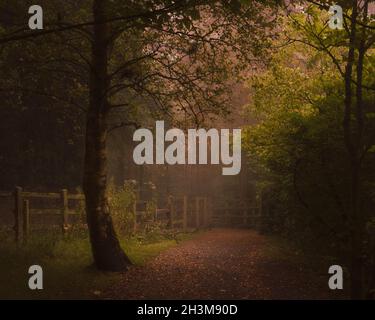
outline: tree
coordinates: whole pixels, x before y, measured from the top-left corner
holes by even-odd
[[[154,106],[172,115],[180,110],[192,115],[198,123],[207,114],[224,110],[223,104],[226,98],[224,89],[230,76],[239,71],[238,64],[226,61],[229,54],[238,55],[233,58],[240,60],[253,56],[254,49],[261,50],[262,37],[247,42],[238,25],[229,24],[229,19],[237,17],[237,21],[249,25],[250,9],[244,10],[239,3],[231,2],[228,6],[214,2],[186,1],[163,3],[166,9],[155,16],[145,14],[144,18],[127,28],[122,25],[102,23],[107,20],[112,8],[121,9],[120,2],[114,7],[107,1],[93,1],[94,32],[92,43],[92,52],[90,80],[90,100],[86,128],[86,147],[84,181],[87,214],[94,259],[98,268],[105,270],[123,270],[130,262],[120,248],[111,220],[106,195],[106,155],[105,151],[107,130],[107,119],[111,109],[124,107],[124,104],[114,104],[109,101],[121,99],[118,94],[122,90],[126,93],[125,108],[132,104],[132,100],[129,96],[137,97],[137,103],[140,97],[151,98]],[[136,39],[142,43],[140,48],[141,54],[137,54],[124,63],[111,68],[110,62],[117,58],[115,54],[110,55],[110,51],[115,52],[116,39],[123,39],[124,35],[130,36],[129,32],[136,34]],[[201,14],[212,21],[210,28],[201,22]],[[252,50],[244,56],[244,49]]]
[[[345,241],[346,233],[345,220],[342,209],[345,205],[346,194],[345,189],[347,183],[345,176],[347,165],[344,152],[340,119],[343,114],[339,99],[341,93],[340,80],[334,68],[326,58],[299,44],[293,44],[276,53],[267,71],[253,77],[251,81],[252,95],[252,104],[247,108],[252,116],[256,116],[260,123],[246,132],[245,145],[250,152],[251,165],[258,174],[265,193],[269,198],[268,202],[278,207],[274,210],[265,210],[265,214],[270,211],[270,215],[265,217],[265,230],[285,233],[289,236],[293,235],[306,244],[314,240],[317,245],[329,242],[331,246],[325,246],[328,252],[334,250],[345,251]]]
[[[85,140],[85,159],[83,183],[90,236],[95,264],[99,269],[117,271],[126,269],[130,262],[120,247],[111,219],[106,192],[107,182],[106,143],[108,131],[125,125],[137,125],[139,120],[134,117],[135,111],[147,107],[155,116],[168,115],[171,120],[178,121],[181,111],[197,123],[201,123],[210,115],[227,113],[226,103],[230,81],[240,75],[245,65],[243,61],[255,61],[257,56],[261,56],[267,44],[267,38],[272,36],[274,1],[255,1],[250,4],[246,1],[235,0],[218,2],[206,0],[152,1],[125,1],[94,0],[86,2],[79,12],[87,20],[83,23],[75,14],[70,22],[60,16],[45,20],[45,30],[33,32],[17,29],[0,36],[0,45],[29,39],[33,40],[47,36],[61,36],[61,43],[72,49],[89,69],[88,101]],[[87,58],[87,43],[91,44]],[[63,36],[67,34],[75,34],[71,38]]]
[[[307,1],[314,4],[305,6],[302,13],[289,15],[296,32],[286,33],[286,43],[301,43],[313,49],[317,55],[323,55],[330,60],[332,65],[336,68],[336,72],[339,77],[344,98],[342,102],[343,107],[341,127],[343,136],[342,142],[346,152],[347,166],[349,174],[345,172],[341,174],[349,183],[341,183],[347,187],[343,193],[349,200],[347,205],[341,205],[341,214],[345,222],[343,228],[347,229],[350,249],[351,297],[356,298],[364,297],[364,255],[366,239],[366,226],[370,215],[364,210],[366,195],[364,172],[372,156],[369,152],[374,144],[372,120],[370,115],[373,111],[371,100],[374,89],[374,80],[371,72],[373,61],[372,56],[374,43],[373,26],[368,17],[368,1],[359,2],[355,1],[344,1],[337,3],[344,8],[344,31],[329,30],[327,11],[329,6],[324,2]]]
[[[87,104],[86,94],[87,81],[85,65],[80,62],[78,53],[70,48],[65,40],[73,38],[74,34],[51,34],[31,40],[13,41],[1,46],[1,62],[0,93],[2,104],[0,109],[1,115],[1,133],[2,157],[0,157],[2,178],[1,189],[13,189],[15,183],[34,190],[70,188],[75,188],[81,184],[81,175],[83,160],[83,145],[82,138],[84,130],[85,109]],[[24,26],[27,19],[27,8],[25,1],[15,1],[11,4],[7,3],[2,4],[0,10],[3,16],[0,22],[0,31],[5,32],[10,32],[14,26]],[[48,6],[45,2],[43,6],[46,10],[45,15],[48,21],[57,10]],[[77,45],[77,41],[69,40],[70,45]]]
[[[365,55],[374,46],[375,40],[372,30],[373,26],[370,21],[368,9],[369,1],[358,2],[354,0],[340,2],[346,13],[344,23],[345,27],[341,34],[331,32],[327,34],[324,30],[325,26],[318,31],[315,25],[308,22],[301,27],[306,31],[308,39],[300,40],[329,55],[343,79],[345,89],[343,126],[345,146],[350,160],[350,188],[349,192],[350,202],[347,212],[350,223],[351,254],[351,298],[362,298],[364,294],[363,285],[363,249],[366,220],[362,211],[361,196],[362,186],[361,186],[363,163],[370,145],[364,139],[365,123],[363,97],[363,90],[373,91],[375,89],[370,78],[365,75],[364,63],[369,58]],[[342,61],[336,56],[335,49],[347,50]],[[370,80],[370,84],[364,84],[365,77]]]

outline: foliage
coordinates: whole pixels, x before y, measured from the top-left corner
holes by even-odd
[[[134,183],[131,181],[126,181],[122,187],[117,187],[111,182],[108,189],[108,197],[111,213],[116,231],[123,237],[128,237],[135,236],[139,240],[147,243],[154,242],[159,240],[173,238],[168,236],[168,232],[165,230],[166,226],[165,222],[155,221],[156,203],[156,199],[151,199],[145,203],[145,213],[137,217],[137,230],[134,234],[135,213],[134,210],[134,201],[136,201],[136,192]]]
[[[123,236],[128,236],[128,237],[132,235],[135,221],[135,214],[133,205],[136,199],[134,185],[130,182],[125,182],[123,186],[117,188],[112,182],[109,186],[108,191],[108,196],[109,204],[111,211],[111,215],[117,232]]]
[[[348,193],[349,179],[347,172],[349,167],[348,159],[344,144],[342,124],[343,118],[343,83],[335,67],[327,56],[303,44],[295,42],[274,55],[269,68],[264,72],[253,77],[250,83],[252,94],[252,102],[245,110],[258,119],[258,124],[247,128],[244,139],[245,147],[249,153],[249,159],[254,171],[258,172],[258,184],[263,188],[264,212],[263,230],[273,231],[292,238],[305,246],[328,252],[339,252],[342,257],[347,257],[349,231],[346,210],[349,199]],[[361,195],[368,220],[373,213],[370,208],[374,205],[373,189],[368,187],[374,177],[372,167],[375,162],[374,155],[370,154],[365,157],[364,179],[363,184],[367,186],[361,189]],[[373,94],[367,92],[364,98],[367,114],[371,114]],[[365,140],[371,141],[375,125],[374,121],[368,121]],[[290,30],[289,35],[296,31]]]

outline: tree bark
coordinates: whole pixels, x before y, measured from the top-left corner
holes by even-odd
[[[365,46],[366,31],[363,27],[359,41],[356,75],[356,111],[355,116],[357,125],[355,138],[356,144],[355,148],[356,152],[355,157],[356,155],[355,161],[352,165],[352,180],[356,182],[353,185],[356,202],[353,204],[355,209],[356,218],[353,224],[354,228],[352,251],[352,274],[351,292],[352,298],[363,299],[366,289],[364,282],[364,240],[366,232],[366,223],[364,215],[361,209],[361,176],[364,146],[363,142],[364,128],[363,94],[363,69],[364,59],[366,51]],[[365,1],[363,8],[364,23],[366,24],[368,12],[368,1]]]
[[[101,23],[105,18],[105,11],[107,4],[107,0],[94,0],[93,5],[93,14],[95,23],[93,28],[92,55],[92,65],[90,75],[90,82],[89,86],[90,96],[86,127],[86,138],[85,163],[83,185],[86,201],[87,220],[89,231],[94,263],[98,269],[108,271],[121,271],[126,270],[131,263],[121,248],[111,219],[108,201],[106,194],[107,182],[107,160],[106,149],[108,109],[107,90],[109,85],[108,74],[108,49],[111,44],[109,38],[108,23]]]
[[[356,108],[354,113],[352,109],[353,91],[352,87],[353,77],[353,68],[355,61],[355,54],[356,44],[358,41],[357,20],[359,16],[357,0],[353,0],[348,58],[345,71],[345,107],[343,127],[344,131],[345,144],[349,155],[351,180],[350,181],[350,200],[349,207],[351,248],[350,262],[350,293],[352,299],[362,299],[364,295],[363,272],[364,268],[363,253],[363,242],[365,230],[365,223],[361,206],[361,171],[362,167],[361,163],[363,146],[363,113],[362,90],[363,66],[365,49],[364,42],[364,38],[365,34],[363,32],[358,51],[357,71],[356,84]],[[355,127],[352,129],[352,119],[355,119]]]
[[[352,159],[351,166],[351,202],[350,206],[351,212],[351,226],[350,224],[351,232],[350,231],[351,239],[351,265],[350,269],[351,277],[350,289],[352,299],[363,299],[363,236],[364,228],[362,228],[362,219],[360,207],[360,170],[361,168],[359,163],[356,159]]]

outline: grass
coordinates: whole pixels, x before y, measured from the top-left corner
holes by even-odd
[[[42,236],[34,237],[27,245],[18,247],[10,241],[1,241],[0,246],[0,299],[90,299],[100,297],[104,290],[120,280],[122,274],[101,272],[91,266],[92,260],[89,241],[85,236],[70,235],[65,239],[50,233]],[[121,240],[121,244],[128,256],[135,265],[141,265],[165,250],[176,245],[179,241],[189,239],[192,234],[180,234],[177,240],[165,238],[146,242],[135,239]],[[29,290],[28,285],[28,267],[35,264],[42,266],[43,270],[43,290]]]
[[[286,260],[301,264],[309,264],[311,268],[315,269],[319,269],[323,266],[331,265],[337,263],[337,258],[328,254],[318,253],[316,249],[315,250],[310,247],[305,248],[300,245],[282,237],[273,235],[267,235],[268,240],[268,244],[263,252],[264,256],[268,257],[274,260]]]

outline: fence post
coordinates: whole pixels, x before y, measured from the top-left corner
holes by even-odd
[[[20,187],[16,187],[15,189],[14,196],[15,200],[14,207],[14,224],[15,238],[15,242],[18,244],[20,240],[20,229],[21,225],[22,207],[22,188]]]
[[[212,226],[211,225],[211,210],[210,206],[211,208],[210,198],[208,197],[206,197],[206,222],[208,227]]]
[[[195,206],[196,216],[195,214],[196,222],[196,228],[199,228],[199,213],[200,215],[199,210],[199,197],[196,197]]]
[[[170,195],[168,198],[168,205],[170,213],[170,227],[173,228],[174,224],[174,211],[173,196]]]
[[[225,205],[225,213],[224,220],[225,222],[224,221],[225,226],[229,226],[230,222],[229,209],[229,204],[226,200]]]
[[[87,222],[86,209],[85,197],[83,195],[83,199],[79,200],[78,201],[80,207],[79,208],[79,219],[80,223],[85,223]]]
[[[203,219],[203,223],[204,227],[207,227],[208,223],[208,198],[206,197],[204,197],[204,202]]]
[[[63,217],[62,227],[62,231],[64,234],[67,230],[68,224],[68,202],[67,189],[62,189],[61,192],[60,196],[61,200],[61,213]]]
[[[183,230],[186,231],[187,227],[187,218],[188,202],[188,197],[185,195],[184,194],[183,201]]]
[[[244,218],[243,223],[246,228],[248,225],[248,205],[246,201],[245,201],[243,205],[244,206],[243,209],[244,210],[243,215],[243,220]]]
[[[137,201],[135,197],[133,204],[133,213],[134,217],[133,215],[134,220],[133,229],[133,233],[135,234],[137,230]]]
[[[258,204],[259,208],[258,209],[258,214],[256,228],[261,230],[263,221],[262,215],[263,203],[263,192],[261,188],[259,195],[259,199]]]
[[[204,197],[201,199],[202,205],[202,210],[200,216],[200,223],[203,228],[206,226],[206,197]]]
[[[29,216],[30,218],[29,204],[29,200],[23,200],[23,242],[26,244],[28,240],[29,232],[29,227],[30,223]]]

